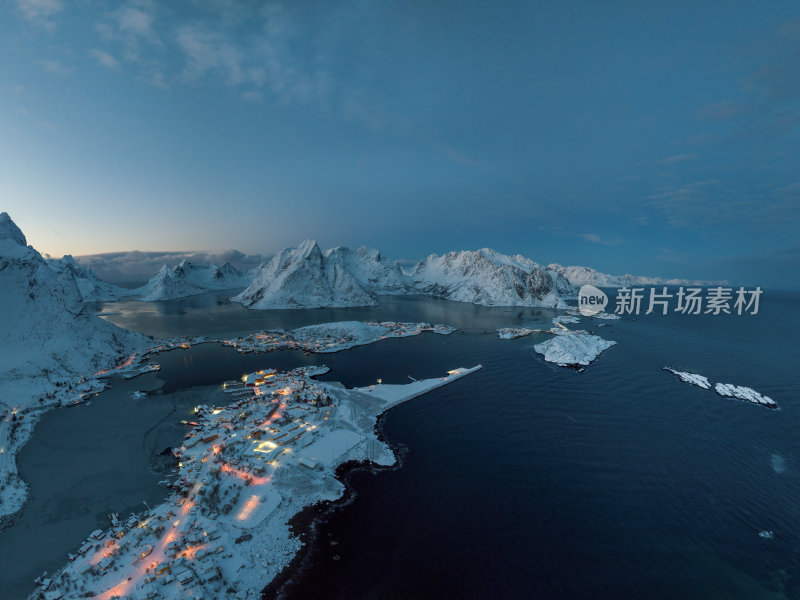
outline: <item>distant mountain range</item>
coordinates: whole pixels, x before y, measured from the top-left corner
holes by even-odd
[[[167,300],[200,294],[208,291],[241,288],[248,285],[252,280],[252,276],[244,274],[227,262],[221,266],[213,263],[205,263],[195,264],[184,260],[172,268],[165,264],[153,278],[140,288],[131,290],[131,294],[138,296],[140,300],[145,301]]]
[[[232,299],[251,309],[272,309],[365,306],[377,304],[377,296],[389,294],[420,294],[488,306],[565,307],[567,299],[576,295],[579,286],[587,284],[603,287],[655,285],[707,285],[725,283],[635,276],[628,274],[620,276],[609,275],[584,266],[542,265],[521,255],[505,255],[491,249],[450,252],[440,256],[433,254],[409,268],[402,268],[398,262],[384,256],[377,250],[365,247],[354,250],[341,246],[323,251],[314,240],[306,240],[296,247],[285,248],[259,267],[243,272],[229,263],[197,262],[185,260],[174,266],[165,265],[144,285],[135,289],[122,288],[103,281],[68,255],[60,259],[49,259],[48,264],[58,273],[70,271],[85,301],[113,301],[128,297],[144,301],[170,300],[224,289],[243,290]]]
[[[562,266],[558,264],[550,264],[547,268],[562,274],[571,284],[579,287],[586,284],[593,285],[597,287],[621,287],[659,285],[688,286],[728,285],[728,281],[711,281],[680,279],[666,279],[626,274],[621,276],[615,276],[601,273],[589,267],[573,266]]]

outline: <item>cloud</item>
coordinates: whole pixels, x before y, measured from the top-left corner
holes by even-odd
[[[748,107],[746,105],[728,100],[709,104],[705,106],[698,111],[697,116],[704,119],[717,120],[727,120],[740,115],[747,111]]]
[[[712,194],[718,186],[717,180],[700,180],[678,185],[670,185],[662,187],[644,198],[645,203],[653,207],[666,216],[668,223],[675,227],[702,227],[721,215],[716,213],[717,203],[712,198]]]
[[[685,254],[677,252],[669,248],[663,247],[659,249],[659,253],[655,259],[664,262],[669,262],[682,263],[688,260],[689,256]]]
[[[153,15],[137,7],[123,7],[118,12],[116,17],[120,31],[125,32],[129,34],[146,38],[152,38],[154,34],[152,29]]]
[[[800,55],[800,20],[782,22],[770,35],[744,50],[747,72],[737,80],[742,97],[735,100],[727,99],[704,106],[695,115],[702,119],[733,122],[736,126],[735,135],[772,140],[795,135],[800,125],[800,80],[797,76],[797,66]]]
[[[218,252],[192,251],[182,252],[146,252],[134,251],[78,256],[74,259],[82,265],[90,267],[100,278],[113,283],[143,283],[151,277],[165,264],[173,266],[184,260],[192,262],[213,262],[219,264],[229,262],[241,270],[250,270],[265,261],[269,258],[261,255],[247,255],[238,250],[233,249],[228,251]]]
[[[245,79],[242,66],[242,52],[232,43],[219,33],[199,26],[188,25],[178,28],[176,36],[177,43],[185,57],[184,78],[188,80],[195,80],[201,78],[210,73],[220,73],[229,85],[237,85]]]
[[[63,65],[60,61],[51,59],[40,59],[36,61],[46,72],[59,75],[69,75],[73,71],[72,67]]]
[[[63,4],[61,0],[17,0],[17,8],[24,18],[38,23],[48,28],[54,28],[54,23],[51,19],[63,9]]]
[[[579,233],[578,236],[591,243],[609,246],[620,245],[624,243],[622,239],[618,237],[608,238],[603,237],[595,233]]]
[[[666,165],[674,164],[689,161],[697,158],[697,154],[680,154],[678,155],[671,156],[658,160],[659,164]]]
[[[246,101],[251,102],[259,102],[263,101],[263,93],[259,91],[247,91],[242,94],[242,98]]]
[[[91,56],[95,58],[101,66],[112,69],[116,69],[119,67],[119,63],[111,54],[106,51],[101,49],[96,48],[90,51]]]

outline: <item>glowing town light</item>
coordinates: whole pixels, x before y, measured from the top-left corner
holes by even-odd
[[[253,494],[246,502],[237,516],[238,521],[244,521],[249,518],[259,504],[260,500],[259,496]]]
[[[273,450],[277,448],[277,444],[271,441],[264,441],[257,444],[256,448],[254,448],[254,452],[269,453],[273,451]]]

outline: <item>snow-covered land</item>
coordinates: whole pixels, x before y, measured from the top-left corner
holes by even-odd
[[[553,330],[556,336],[533,346],[536,352],[543,355],[545,361],[551,362],[564,367],[586,366],[596,359],[603,351],[616,344],[615,341],[607,340],[582,330],[563,330]]]
[[[558,273],[520,255],[508,256],[486,248],[476,251],[451,252],[441,256],[431,255],[416,265],[410,274],[414,289],[418,292],[452,300],[488,306],[525,306],[567,308],[562,296],[575,294],[574,288]]]
[[[442,256],[430,255],[405,274],[395,262],[383,257],[376,250],[365,248],[352,251],[342,246],[324,252],[314,240],[307,240],[297,247],[284,249],[259,270],[250,286],[233,299],[247,307],[261,309],[284,308],[308,308],[342,306],[369,306],[377,303],[376,296],[383,294],[422,294],[481,305],[567,307],[562,297],[575,294],[575,289],[562,275],[521,256],[507,256],[491,250],[452,252]]]
[[[90,268],[79,265],[71,255],[66,255],[59,259],[48,259],[47,264],[58,273],[70,271],[85,302],[110,301],[115,301],[125,297],[136,295],[136,291],[116,286],[99,279]]]
[[[778,408],[778,404],[769,397],[763,395],[749,387],[739,386],[731,384],[717,383],[714,386],[715,392],[721,396],[735,398],[762,405],[771,408]]]
[[[424,332],[430,332],[447,335],[456,330],[448,325],[421,323],[384,322],[370,322],[346,321],[312,325],[289,331],[280,330],[259,332],[231,340],[223,340],[224,344],[233,346],[241,352],[264,352],[281,349],[301,349],[306,351],[323,353],[336,352],[386,339],[418,335]]]
[[[250,308],[260,309],[285,308],[308,308],[354,306],[368,306],[376,304],[375,293],[362,285],[345,263],[345,252],[340,248],[323,252],[315,241],[307,240],[295,248],[283,249],[258,271],[252,283],[232,300]]]
[[[133,291],[143,301],[151,301],[166,300],[191,296],[215,290],[242,288],[248,285],[251,280],[248,274],[244,274],[227,262],[221,266],[213,263],[194,263],[185,260],[171,268],[165,264],[154,277],[149,280],[144,286]]]
[[[525,337],[533,333],[555,333],[553,329],[535,329],[524,327],[518,327],[514,328],[501,328],[497,329],[498,336],[500,339],[507,340]]]
[[[711,384],[707,377],[694,373],[675,370],[669,367],[663,367],[663,369],[677,376],[681,381],[706,389],[711,389]]]
[[[743,400],[770,408],[777,409],[779,405],[774,400],[748,387],[722,383],[713,384],[715,392],[721,396]],[[707,377],[697,374],[688,372],[678,371],[668,367],[663,367],[663,370],[673,373],[681,379],[681,381],[700,387],[707,390],[711,389],[712,384]]]
[[[707,281],[672,278],[668,279],[627,274],[619,276],[611,275],[599,272],[592,268],[583,266],[563,266],[559,264],[550,264],[547,268],[560,274],[573,285],[579,287],[583,285],[593,285],[597,287],[625,287],[638,286],[661,285],[687,286],[726,285],[728,281]]]
[[[535,333],[545,333],[554,334],[552,338],[534,345],[534,350],[538,353],[543,355],[545,361],[554,363],[560,366],[575,368],[582,372],[582,366],[587,366],[599,356],[602,352],[616,343],[615,341],[607,340],[583,330],[570,330],[563,323],[577,323],[580,319],[573,315],[567,314],[558,316],[552,319],[553,328],[546,330],[521,327],[515,328],[502,328],[497,330],[498,336],[505,340],[522,337]]]
[[[28,246],[24,235],[6,213],[0,213],[0,306],[4,310],[0,325],[0,515],[11,514],[21,507],[25,497],[25,487],[16,473],[15,454],[28,438],[39,415],[45,408],[67,403],[83,395],[103,388],[101,384],[86,381],[85,377],[110,364],[114,364],[151,343],[150,338],[121,329],[93,315],[85,303],[71,268],[53,269],[36,250]]]
[[[290,563],[302,542],[290,532],[289,520],[304,508],[320,502],[340,499],[345,489],[335,476],[336,467],[348,461],[368,461],[382,466],[395,463],[394,452],[376,437],[375,428],[378,416],[392,406],[450,383],[481,368],[450,370],[444,377],[413,382],[407,385],[378,385],[348,390],[337,383],[313,381],[312,377],[328,369],[310,367],[279,374],[264,370],[247,377],[259,382],[227,407],[201,406],[182,446],[173,450],[180,461],[172,495],[161,505],[121,522],[114,514],[110,530],[92,532],[62,569],[48,578],[31,599],[89,596],[105,600],[115,597],[146,598],[253,598]]]

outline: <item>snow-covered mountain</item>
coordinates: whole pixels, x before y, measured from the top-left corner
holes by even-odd
[[[434,254],[417,264],[410,273],[411,284],[417,292],[453,300],[488,306],[520,306],[567,307],[562,296],[574,294],[574,289],[560,273],[545,268],[534,261],[520,255],[510,256],[486,248],[476,251],[451,252],[440,256]]]
[[[668,279],[627,274],[619,276],[610,275],[599,272],[592,268],[580,266],[564,266],[557,264],[550,264],[547,268],[560,274],[573,285],[579,287],[583,285],[593,285],[597,287],[620,287],[662,285],[692,285],[696,286],[713,285],[726,285],[728,281],[708,281],[681,279]]]
[[[315,241],[307,240],[297,247],[284,249],[259,270],[251,285],[233,300],[251,308],[305,308],[329,306],[367,306],[376,304],[376,296],[383,294],[424,294],[460,301],[486,305],[564,307],[562,296],[575,294],[575,290],[563,276],[521,256],[510,257],[488,249],[450,253],[442,256],[431,255],[405,274],[395,261],[383,257],[377,250],[362,247],[355,251],[340,246],[323,252]]]
[[[214,290],[241,288],[247,286],[252,279],[247,275],[241,272],[227,262],[220,266],[213,263],[192,263],[185,260],[171,268],[165,264],[154,277],[143,286],[133,291],[144,301],[152,301],[173,299],[195,295]]]
[[[68,380],[70,376],[92,374],[145,346],[150,338],[119,328],[93,315],[84,301],[71,268],[53,269],[36,250],[26,244],[26,238],[6,213],[0,213],[0,306],[3,312],[0,321],[0,412],[4,405],[24,406],[31,403],[55,382]]]
[[[115,301],[127,296],[133,295],[135,291],[110,284],[98,278],[90,268],[84,267],[77,263],[71,255],[66,255],[59,259],[48,259],[47,264],[57,272],[70,271],[76,282],[85,302],[108,301]]]
[[[409,291],[409,282],[397,263],[382,256],[378,250],[364,246],[353,251],[343,245],[329,250],[325,253],[327,260],[336,264],[345,269],[367,290],[378,295],[385,294],[401,294]]]
[[[297,247],[283,249],[267,263],[260,268],[251,284],[233,299],[249,308],[263,309],[280,308],[307,308],[353,306],[367,306],[376,304],[375,294],[364,287],[347,266],[348,262],[365,282],[369,280],[370,274],[380,273],[376,266],[381,260],[371,260],[365,256],[362,260],[355,259],[349,250],[341,248],[323,252],[314,240],[306,240]]]

